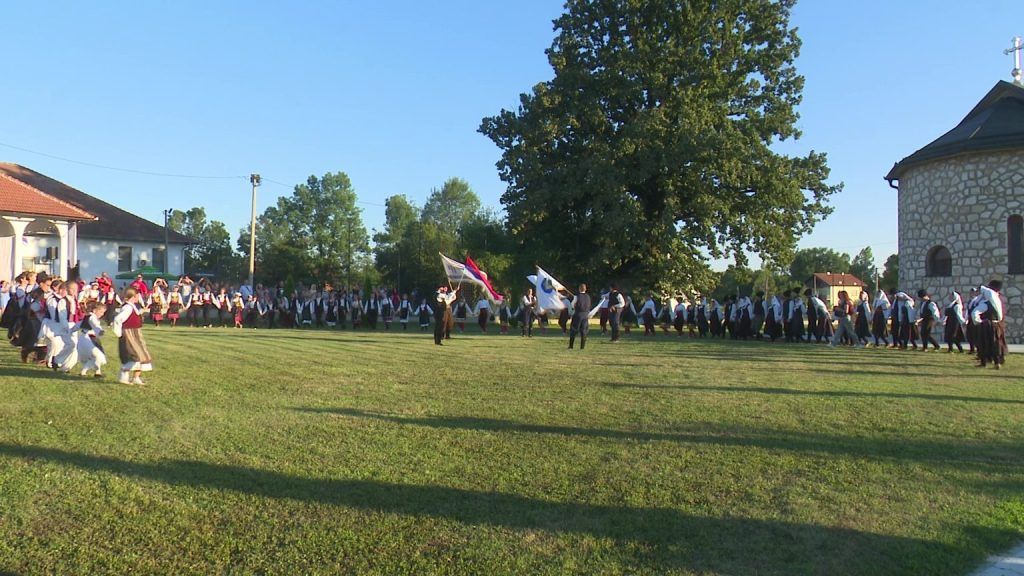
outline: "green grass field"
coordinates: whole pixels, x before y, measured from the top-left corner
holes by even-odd
[[[567,351],[561,337],[465,336],[435,348],[428,333],[192,330],[144,329],[157,365],[145,388],[117,385],[113,368],[104,381],[61,375],[18,363],[14,348],[0,349],[0,574],[196,573],[277,574],[963,574],[1024,537],[1024,360],[1013,356],[1004,371],[978,370],[962,355],[864,350],[633,337],[615,346],[595,336],[585,352]]]

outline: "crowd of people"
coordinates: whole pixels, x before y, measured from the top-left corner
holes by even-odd
[[[558,306],[542,309],[531,287],[515,303],[507,296],[496,302],[483,297],[468,301],[460,289],[443,286],[431,294],[386,289],[338,288],[312,285],[287,289],[282,281],[274,286],[231,286],[183,276],[172,285],[160,278],[150,284],[140,276],[119,292],[105,273],[87,284],[81,281],[67,282],[28,272],[0,286],[0,326],[7,328],[10,341],[21,348],[24,363],[35,353],[35,361],[65,372],[80,362],[82,375],[92,371],[99,377],[107,360],[99,338],[108,326],[119,338],[120,382],[143,384],[141,373],[152,369],[152,361],[140,331],[145,316],[155,326],[266,328],[270,329],[309,328],[408,330],[410,324],[422,331],[433,330],[438,345],[475,323],[480,331],[506,334],[515,326],[523,337],[532,337],[535,325],[543,332],[555,321],[572,349],[578,337],[581,350],[585,346],[591,319],[596,317],[601,333],[615,342],[635,328],[650,338],[661,332],[696,338],[722,338],[922,350],[937,349],[940,332],[948,352],[963,352],[965,342],[980,366],[1000,367],[1005,362],[1006,344],[1000,281],[971,289],[966,300],[955,290],[940,307],[923,289],[913,297],[904,291],[878,292],[873,300],[863,290],[856,299],[841,291],[837,302],[828,304],[812,290],[791,289],[776,295],[731,296],[720,300],[680,294],[670,297],[646,296],[638,310],[632,298],[613,284],[592,301],[583,284],[576,293],[560,292]]]

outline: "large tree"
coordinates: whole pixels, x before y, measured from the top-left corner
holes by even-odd
[[[869,286],[873,286],[877,270],[877,266],[875,265],[873,253],[870,246],[862,249],[852,260],[850,264],[849,272],[866,283]]]
[[[230,236],[223,222],[207,220],[204,207],[195,207],[186,211],[174,210],[168,218],[168,227],[197,241],[198,242],[185,248],[185,273],[211,273],[222,279],[236,280],[240,270],[240,259],[231,247]]]
[[[789,267],[790,276],[797,285],[801,285],[808,281],[814,273],[847,273],[850,269],[850,256],[845,253],[840,253],[832,249],[819,247],[797,250]]]
[[[268,208],[257,221],[257,276],[264,280],[292,278],[296,281],[316,281],[341,280],[347,283],[359,281],[369,253],[369,237],[361,217],[361,209],[356,206],[357,197],[348,177],[344,172],[326,173],[321,179],[311,175],[304,184],[296,185],[291,196],[278,198],[276,205]],[[240,241],[248,242],[248,233],[240,234]]]
[[[707,256],[733,256],[741,265],[748,249],[774,267],[790,259],[797,239],[829,212],[824,201],[840,187],[826,184],[829,172],[824,154],[789,157],[771,149],[775,142],[800,136],[795,126],[803,81],[792,65],[801,44],[789,22],[793,0],[725,0],[710,2],[608,0],[600,2],[568,0],[565,14],[555,21],[556,38],[547,53],[555,77],[521,96],[519,108],[483,120],[480,130],[503,151],[497,167],[508,188],[502,197],[512,230],[526,253],[543,255],[545,261],[577,275],[632,279],[650,286],[661,280],[696,283],[708,277]]]
[[[385,221],[384,230],[373,235],[375,264],[385,282],[400,288],[407,286],[404,280],[412,262],[408,254],[403,254],[403,240],[409,232],[409,227],[419,219],[419,209],[414,205],[403,195],[395,195],[388,198],[385,202]]]

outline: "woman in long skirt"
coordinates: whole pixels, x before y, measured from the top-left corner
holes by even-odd
[[[891,309],[891,304],[887,296],[883,290],[879,290],[878,294],[873,306],[872,325],[872,335],[874,339],[874,344],[877,348],[880,342],[884,342],[887,348],[889,345],[887,327],[887,322]]]
[[[963,352],[962,343],[964,339],[964,327],[966,323],[962,298],[959,292],[953,291],[950,297],[950,302],[945,311],[944,339],[947,344],[947,352],[952,354],[954,345],[957,347],[959,352]]]
[[[141,372],[153,370],[152,359],[141,333],[142,323],[142,311],[139,307],[139,296],[137,291],[130,287],[125,289],[123,299],[125,303],[115,317],[112,326],[113,331],[119,338],[119,356],[122,365],[119,380],[123,384],[145,385]]]

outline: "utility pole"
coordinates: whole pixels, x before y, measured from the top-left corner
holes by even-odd
[[[168,228],[169,218],[173,211],[173,209],[166,209],[163,211],[164,217],[164,230],[165,234],[164,243],[164,259],[163,272],[165,276],[169,276],[169,232]]]
[[[250,290],[255,290],[254,278],[255,256],[255,240],[256,234],[255,230],[256,222],[256,189],[261,185],[261,175],[254,173],[250,175],[250,180],[252,187],[251,214],[250,237],[250,252],[249,257],[248,280]]]

